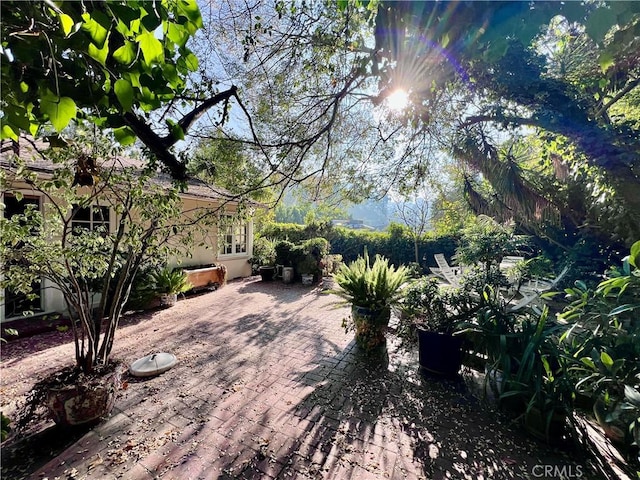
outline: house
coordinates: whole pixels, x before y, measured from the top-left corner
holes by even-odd
[[[242,220],[238,214],[239,199],[226,191],[193,178],[187,182],[186,188],[180,195],[182,213],[206,209],[219,212],[225,221],[207,226],[204,233],[200,232],[197,244],[190,248],[188,254],[181,258],[174,258],[171,263],[183,267],[222,264],[226,267],[228,279],[251,276],[251,266],[247,261],[252,255],[253,233],[253,223],[250,215],[244,215]],[[50,287],[45,279],[33,288],[40,293],[39,298],[31,300],[10,291],[0,291],[0,321],[5,322],[22,317],[25,310],[37,313],[66,311],[64,301],[60,291]],[[36,156],[34,142],[21,139],[20,143],[3,140],[0,149],[0,168],[8,175],[15,166],[15,154],[26,161],[29,169],[46,178],[52,175],[56,167],[54,163]],[[24,212],[27,205],[35,205],[40,211],[45,212],[44,206],[49,200],[24,181],[16,181],[0,192],[5,219]],[[73,214],[71,225],[91,229],[101,227],[113,232],[116,226],[112,207],[96,206],[89,208],[76,208]],[[118,157],[118,163],[125,166],[141,166],[141,162],[135,159]],[[160,173],[152,181],[162,186],[170,186],[171,178]],[[84,174],[92,174],[89,169]],[[258,204],[249,204],[254,208]]]
[[[375,231],[374,227],[364,224],[364,220],[356,219],[335,219],[331,221],[333,226],[341,226],[352,229]]]

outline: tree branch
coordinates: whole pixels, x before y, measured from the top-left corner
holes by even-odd
[[[631,91],[634,88],[640,84],[640,78],[637,78],[629,83],[613,97],[598,110],[595,115],[597,117],[604,114],[610,107],[618,101],[625,95]]]
[[[147,122],[133,112],[126,112],[124,115],[125,122],[145,145],[156,157],[159,161],[167,167],[172,177],[177,180],[186,180],[187,176],[186,167],[185,163],[181,162],[169,149],[181,139],[175,133],[170,131],[166,136],[162,137],[155,132]],[[190,112],[183,116],[178,125],[182,130],[183,133],[187,133],[194,123],[208,110],[214,106],[231,98],[236,97],[237,87],[233,86],[228,89],[215,95],[204,101]]]

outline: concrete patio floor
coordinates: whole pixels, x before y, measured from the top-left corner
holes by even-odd
[[[369,361],[358,352],[351,335],[344,332],[340,321],[349,313],[346,307],[335,307],[336,297],[322,293],[320,288],[259,282],[255,277],[230,283],[221,290],[181,300],[172,309],[150,312],[126,319],[116,336],[114,356],[129,363],[152,352],[167,351],[178,356],[178,364],[168,372],[146,380],[130,379],[110,419],[78,436],[76,441],[47,462],[26,470],[22,478],[152,479],[277,478],[373,479],[458,478],[481,479],[559,478],[537,475],[546,464],[562,468],[577,478],[595,478],[579,450],[559,451],[532,440],[487,405],[464,381],[427,380],[418,375],[416,355],[397,348],[391,340],[388,363]],[[74,348],[68,332],[62,341],[47,343],[44,335],[41,349],[27,356],[20,355],[20,339],[3,347],[2,370],[2,410],[7,414],[35,381],[71,361]],[[63,442],[67,433],[50,424],[45,426],[53,438]]]

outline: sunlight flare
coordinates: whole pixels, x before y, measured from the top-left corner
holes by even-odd
[[[404,110],[407,106],[409,102],[409,93],[402,89],[397,89],[390,94],[386,99],[387,107],[391,110],[396,112],[400,112]]]

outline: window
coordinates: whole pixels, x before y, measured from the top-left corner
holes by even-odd
[[[227,223],[220,227],[221,234],[220,237],[220,255],[242,255],[248,253],[248,225],[245,223],[236,223],[231,224]],[[228,222],[231,222],[231,217],[229,217]]]
[[[93,231],[100,229],[106,233],[108,233],[110,229],[110,222],[109,207],[101,206],[82,207],[74,206],[72,214],[72,230],[76,230],[78,228],[84,228]]]
[[[32,299],[22,293],[16,292],[9,288],[4,289],[0,289],[0,298],[2,298],[2,302],[0,302],[0,309],[4,308],[4,318],[21,317],[25,315],[25,312],[31,312],[42,311],[43,304],[42,301],[41,280],[36,280],[31,285],[31,291],[39,295]],[[3,212],[4,217],[8,219],[15,215],[24,215],[29,205],[33,205],[39,211],[41,207],[41,199],[38,197],[31,197],[25,196],[20,200],[10,194],[5,194],[3,199],[5,207]],[[14,264],[19,262],[24,264],[25,259],[7,259],[4,267],[7,268]],[[38,235],[37,229],[31,234]]]

